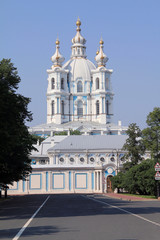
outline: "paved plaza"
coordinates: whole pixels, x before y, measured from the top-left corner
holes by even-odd
[[[99,195],[81,195],[67,194],[65,195],[35,195],[15,196],[5,201],[0,201],[0,240],[10,239],[19,240],[45,240],[83,240],[81,239],[90,240],[160,240],[160,201],[126,201],[105,196]]]

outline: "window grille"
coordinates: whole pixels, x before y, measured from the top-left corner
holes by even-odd
[[[55,79],[53,77],[51,80],[51,89],[55,89]]]
[[[81,100],[79,100],[77,106],[77,113],[78,117],[82,117],[83,115],[83,104]]]
[[[96,89],[99,89],[99,78],[96,78]]]
[[[61,114],[64,115],[64,101],[62,99],[61,106]]]
[[[78,81],[77,86],[77,92],[82,92],[83,91],[82,82],[80,81]]]
[[[61,81],[61,89],[64,89],[64,78],[62,78]]]
[[[52,115],[56,114],[55,113],[55,110],[54,101],[52,101]]]
[[[99,100],[97,100],[96,103],[96,115],[99,115]]]

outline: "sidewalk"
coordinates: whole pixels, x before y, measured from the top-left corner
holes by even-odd
[[[114,193],[105,193],[102,195],[104,195],[111,198],[119,199],[129,201],[157,201],[157,199],[148,198],[144,198],[136,196],[131,196],[122,194]]]

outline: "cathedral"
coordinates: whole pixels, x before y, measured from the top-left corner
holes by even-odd
[[[57,38],[56,45],[56,50],[55,54],[51,58],[53,64],[51,69],[47,70],[48,76],[47,105],[47,123],[56,123],[60,124],[75,121],[87,121],[92,122],[92,121],[103,124],[111,123],[113,114],[112,110],[113,94],[111,83],[111,78],[112,70],[106,69],[106,63],[108,60],[107,56],[103,53],[103,45],[104,43],[102,39],[100,41],[100,48],[95,58],[97,67],[87,59],[86,53],[85,38],[81,34],[81,28],[80,30],[81,23],[79,18],[76,23],[77,27],[75,36],[72,40],[72,49],[71,56],[70,60],[63,65],[64,57],[60,54],[59,49],[59,41]]]
[[[78,17],[76,24],[76,35],[72,38],[71,57],[67,62],[63,64],[64,58],[60,52],[60,42],[58,38],[56,41],[56,49],[54,55],[50,58],[53,64],[50,69],[47,70],[48,77],[47,100],[47,123],[30,128],[30,132],[42,136],[54,135],[54,133],[65,131],[69,134],[70,129],[79,131],[83,134],[90,135],[124,135],[127,128],[122,126],[121,121],[119,121],[117,125],[113,123],[113,99],[114,95],[111,82],[111,77],[113,70],[105,68],[108,58],[104,52],[104,41],[101,39],[99,43],[100,45],[95,57],[95,64],[88,60],[86,53],[85,39],[81,34],[81,22]]]
[[[123,158],[124,154],[123,146],[127,138],[126,133],[127,127],[123,127],[119,120],[118,125],[113,123],[113,100],[114,94],[112,89],[111,78],[112,70],[105,67],[108,59],[104,52],[104,43],[102,38],[99,43],[100,45],[95,57],[95,64],[88,60],[86,54],[85,38],[81,34],[81,23],[79,18],[76,23],[76,36],[72,39],[71,56],[67,62],[63,64],[64,58],[60,52],[60,42],[58,38],[56,41],[56,48],[55,53],[51,58],[53,65],[47,71],[48,77],[47,100],[47,123],[36,126],[29,129],[30,133],[45,137],[45,139],[40,145],[39,142],[34,146],[38,151],[32,151],[30,156],[32,167],[32,172],[27,179],[21,180],[10,185],[8,190],[9,194],[28,194],[51,193],[100,193],[112,191],[111,178],[117,174],[124,162]],[[79,136],[70,136],[70,130],[77,130],[82,134]],[[66,135],[56,136],[60,133],[66,131]]]

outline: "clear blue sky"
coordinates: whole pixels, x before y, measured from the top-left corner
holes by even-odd
[[[77,1],[63,0],[59,1],[49,0],[29,0],[25,1],[19,0],[0,0],[0,59],[5,58],[11,58],[18,70],[21,80],[19,92],[32,99],[29,108],[33,113],[33,122],[29,125],[33,126],[46,122],[46,103],[47,75],[46,71],[52,64],[50,58],[55,51],[55,41],[58,34],[60,41],[60,49],[66,61],[70,58],[71,50],[71,39],[75,36],[76,30],[76,22],[78,15],[82,23],[82,35],[87,39],[87,58],[93,62],[100,38],[103,37],[104,43],[104,51],[109,58],[107,67],[113,69],[112,82],[115,95],[114,100],[114,123],[121,119],[124,126],[135,121],[141,128],[145,127],[145,123],[147,114],[152,111],[154,107],[160,107],[160,0],[113,0],[89,1],[83,0]]]

